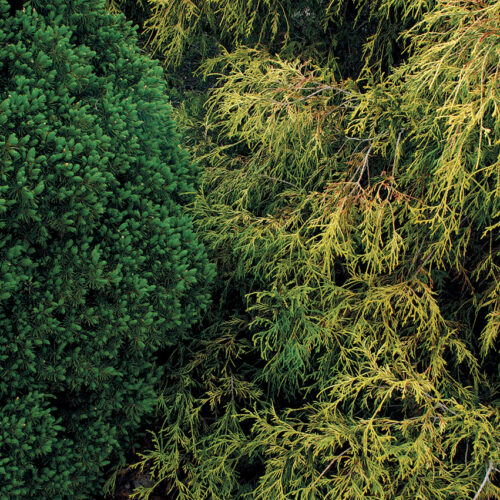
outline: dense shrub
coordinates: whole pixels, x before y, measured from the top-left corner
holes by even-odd
[[[139,52],[134,32],[121,16],[108,15],[99,0],[28,1],[22,9],[0,0],[0,399],[0,498],[90,498],[100,487],[101,468],[131,439],[141,419],[149,413],[156,402],[155,385],[161,375],[152,355],[159,349],[180,341],[208,302],[207,287],[212,272],[203,249],[193,234],[191,221],[180,208],[194,190],[197,172],[180,150],[158,65]]]
[[[162,53],[173,74],[200,62],[211,86],[208,92],[190,79],[176,112],[193,152],[205,166],[203,186],[192,208],[200,232],[218,266],[218,293],[202,343],[193,338],[190,356],[172,358],[167,388],[160,400],[166,420],[139,464],[179,499],[223,498],[284,499],[458,499],[499,498],[498,473],[500,458],[498,334],[500,326],[500,160],[498,0],[399,0],[173,1],[149,0],[150,20],[144,23],[155,49]],[[140,488],[137,495],[145,499],[152,489]],[[205,37],[207,50],[199,43]]]

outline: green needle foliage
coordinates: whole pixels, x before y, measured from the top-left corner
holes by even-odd
[[[201,341],[195,338],[171,363],[160,405],[164,425],[154,433],[154,445],[135,466],[149,472],[159,487],[181,499],[237,498],[268,499],[499,499],[500,438],[498,336],[500,325],[500,30],[500,2],[492,0],[305,2],[231,2],[232,8],[245,5],[236,25],[221,10],[226,2],[151,2],[149,30],[155,50],[163,49],[167,65],[201,60],[198,75],[206,77],[212,88],[185,89],[176,113],[192,153],[205,168],[202,187],[191,208],[199,232],[218,268],[217,295]],[[248,23],[248,11],[259,15],[259,8],[282,9],[287,13],[278,27]],[[202,22],[218,48],[206,53],[190,51]],[[138,488],[137,498],[148,498],[154,488]]]
[[[191,220],[180,208],[193,194],[197,170],[180,150],[159,66],[139,52],[134,32],[121,16],[107,15],[102,2],[85,0],[30,1],[22,7],[0,0],[0,325],[0,498],[87,499],[99,494],[103,467],[111,460],[123,460],[122,450],[131,445],[140,423],[154,408],[161,371],[155,364],[154,352],[180,341],[208,303],[207,286],[213,273],[204,251],[195,236]]]

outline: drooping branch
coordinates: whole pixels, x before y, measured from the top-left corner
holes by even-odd
[[[482,482],[479,488],[479,489],[473,499],[474,500],[478,500],[479,497],[482,491],[488,482],[492,471],[494,468],[493,462],[490,459],[489,465],[486,471],[486,473]]]
[[[351,451],[351,448],[348,448],[342,452],[338,455],[333,458],[321,473],[319,477],[315,480],[311,486],[311,489],[317,484],[324,475],[332,466],[339,459],[350,451]]]

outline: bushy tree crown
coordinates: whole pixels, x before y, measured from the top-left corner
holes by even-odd
[[[218,299],[202,342],[193,339],[189,359],[179,357],[169,370],[171,381],[161,400],[166,418],[152,450],[144,453],[140,465],[180,498],[325,499],[458,499],[499,498],[498,477],[500,458],[498,334],[500,326],[500,205],[499,32],[500,4],[497,0],[263,1],[151,1],[146,34],[170,68],[198,65],[198,74],[208,76],[208,90],[187,77],[177,114],[194,154],[205,167],[203,186],[192,209],[200,232],[218,266]],[[152,489],[142,488],[137,494],[146,498]]]
[[[179,148],[159,66],[140,53],[133,30],[123,17],[108,15],[101,1],[85,0],[30,1],[19,10],[0,0],[0,441],[0,498],[89,498],[99,490],[102,467],[132,438],[134,432],[156,403],[155,386],[160,374],[153,358],[154,352],[181,339],[208,302],[207,285],[212,273],[204,251],[194,236],[191,220],[180,209],[193,192],[197,172]]]

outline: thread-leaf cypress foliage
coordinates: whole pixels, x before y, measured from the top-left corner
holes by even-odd
[[[172,67],[190,53],[202,28],[221,45],[202,62],[201,71],[211,78],[209,92],[185,92],[190,99],[177,108],[194,153],[206,167],[202,188],[192,208],[199,230],[219,268],[218,296],[203,343],[192,341],[190,356],[173,360],[168,387],[160,400],[166,418],[152,449],[144,452],[138,465],[179,498],[328,499],[499,499],[500,437],[498,339],[500,311],[500,203],[499,34],[500,2],[496,0],[436,0],[232,2],[230,8],[243,13],[234,25],[217,7],[228,3],[208,0],[196,2],[150,0],[152,19],[145,25],[159,32],[152,40]],[[274,32],[261,23],[247,25],[248,11],[261,15],[281,5],[290,23]],[[147,498],[152,489],[139,487],[137,497]],[[303,36],[306,30],[316,27],[316,37]]]
[[[108,15],[101,1],[85,0],[30,1],[20,8],[0,0],[0,408],[0,498],[92,498],[100,489],[102,469],[131,440],[141,420],[151,412],[156,402],[155,385],[161,376],[152,355],[159,349],[180,342],[208,302],[207,287],[212,272],[204,251],[194,236],[191,221],[180,208],[194,190],[197,172],[179,148],[159,66],[139,52],[134,32],[121,16]]]

